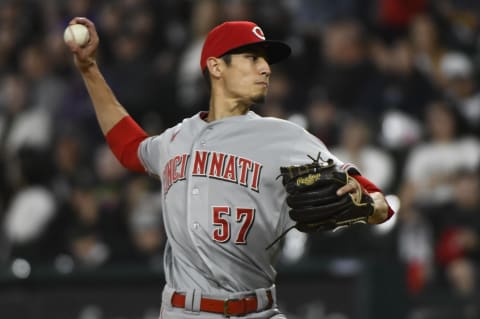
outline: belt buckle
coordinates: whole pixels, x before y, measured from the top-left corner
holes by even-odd
[[[230,301],[241,301],[241,299],[235,298],[225,298],[223,304],[223,312],[224,316],[229,317],[232,315],[241,315],[239,314],[230,314],[229,311],[228,306]],[[244,311],[245,313],[245,308]]]

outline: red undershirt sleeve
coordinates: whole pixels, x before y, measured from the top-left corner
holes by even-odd
[[[362,175],[356,174],[357,175],[352,175],[353,179],[354,177],[368,193],[378,192],[382,193],[382,191],[374,184]],[[388,216],[386,220],[390,219],[392,215],[393,217],[394,212],[392,208],[388,204]]]
[[[137,172],[145,173],[145,169],[140,160],[137,153],[140,143],[148,136],[144,130],[129,116],[125,116],[113,127],[108,131],[105,137],[108,144],[113,153],[123,166],[128,169]]]

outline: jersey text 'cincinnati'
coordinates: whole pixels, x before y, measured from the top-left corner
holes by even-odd
[[[189,154],[178,155],[170,159],[165,166],[163,172],[163,180],[164,194],[166,195],[171,186],[178,181],[184,180],[188,177],[187,168],[190,167],[191,175],[195,176],[213,178],[229,182],[235,183],[241,186],[247,187],[254,191],[259,192],[259,187],[261,175],[262,164],[244,157],[234,155],[220,152],[208,151],[202,151],[196,150],[193,156],[193,161],[189,167],[188,163],[191,159]]]

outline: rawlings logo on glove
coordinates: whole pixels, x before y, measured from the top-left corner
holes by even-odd
[[[296,182],[298,187],[303,185],[306,186],[309,186],[313,184],[318,180],[320,179],[321,174],[313,174],[315,175],[311,175],[304,177],[299,177]]]

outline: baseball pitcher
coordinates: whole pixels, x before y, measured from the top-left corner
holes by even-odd
[[[286,43],[267,40],[260,26],[248,21],[226,22],[214,28],[206,38],[201,55],[200,66],[211,92],[208,111],[196,114],[157,136],[148,136],[135,122],[117,100],[99,71],[95,58],[99,40],[94,24],[86,18],[74,18],[69,24],[83,24],[89,29],[90,39],[87,45],[81,47],[72,42],[68,44],[93,103],[100,126],[112,151],[123,165],[131,170],[148,174],[159,179],[162,185],[164,223],[168,238],[164,260],[166,284],[163,291],[160,318],[286,318],[278,309],[276,300],[274,263],[280,247],[276,240],[289,229],[294,227],[304,232],[327,231],[357,223],[381,223],[393,214],[380,190],[350,165],[344,163],[329,152],[322,142],[299,126],[283,120],[261,117],[250,110],[251,106],[263,102],[267,94],[271,72],[270,65],[289,57],[291,50]]]

